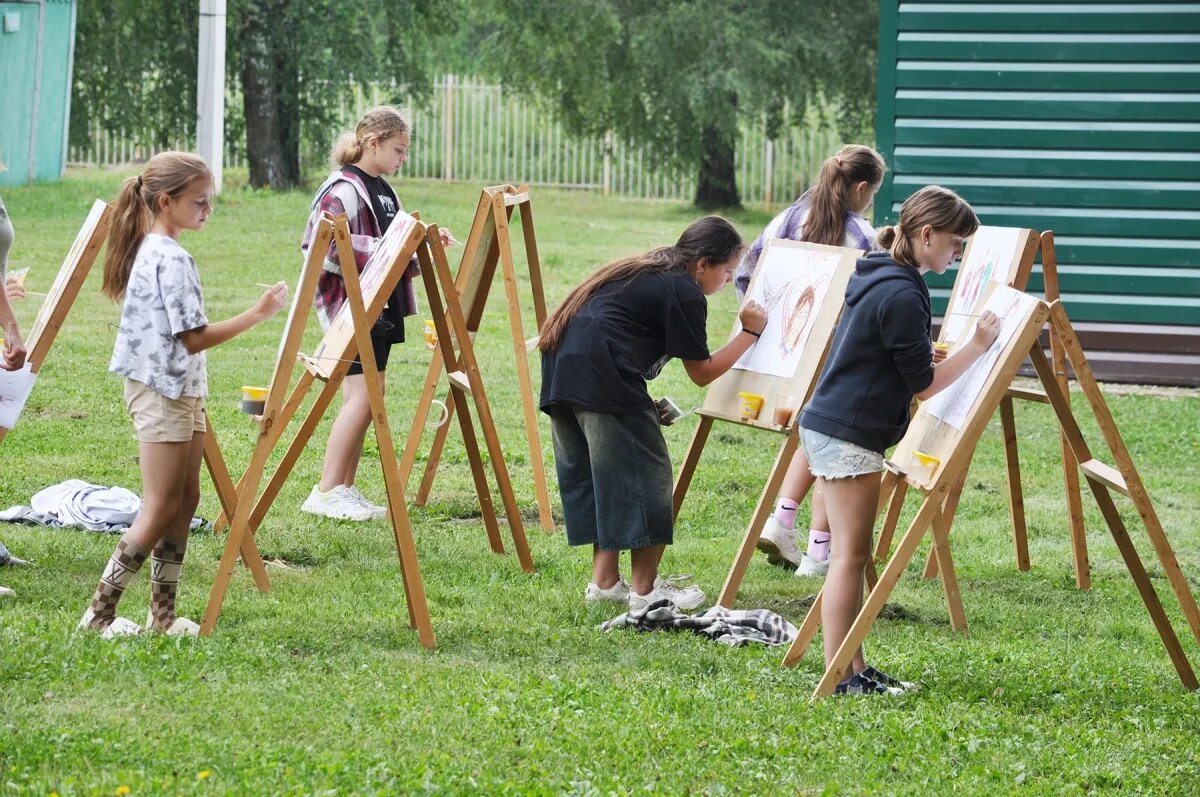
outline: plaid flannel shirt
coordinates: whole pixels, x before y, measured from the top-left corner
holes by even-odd
[[[723,645],[738,647],[753,643],[775,646],[790,644],[797,634],[797,629],[783,617],[766,609],[748,610],[732,610],[719,606],[714,606],[702,614],[691,616],[681,613],[671,601],[662,598],[640,609],[622,614],[600,625],[600,630],[607,631],[624,628],[631,628],[643,632],[668,631],[689,631]]]
[[[347,170],[339,170],[330,174],[318,190],[310,208],[310,214],[300,248],[306,257],[322,213],[329,213],[332,217],[344,212],[347,216],[355,262],[360,274],[383,234],[365,186],[358,176]],[[327,328],[347,298],[335,241],[331,240],[323,265],[314,302],[322,328]],[[416,259],[410,263],[388,302],[401,308],[403,317],[416,315],[417,307],[413,278],[420,274]]]

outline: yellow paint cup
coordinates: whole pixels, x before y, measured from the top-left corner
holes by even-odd
[[[738,396],[740,404],[740,417],[745,420],[756,420],[762,408],[764,401],[763,396],[746,392],[738,392]]]
[[[438,342],[435,323],[431,320],[424,321],[423,336],[426,347],[431,349],[436,347]]]
[[[926,453],[918,451],[913,451],[911,457],[910,475],[917,477],[929,478],[940,464],[940,459]]]
[[[242,398],[240,406],[241,411],[250,415],[262,415],[265,410],[265,401],[269,392],[267,388],[251,386],[244,386],[241,388],[242,394]]]
[[[939,351],[944,353],[948,353],[950,349],[950,344],[947,342],[939,341],[933,343],[933,347]]]

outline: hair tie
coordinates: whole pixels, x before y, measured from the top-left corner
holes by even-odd
[[[143,187],[143,178],[141,174],[139,174],[136,179],[139,190]]]

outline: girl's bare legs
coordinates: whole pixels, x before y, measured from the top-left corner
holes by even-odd
[[[321,492],[327,492],[340,485],[353,486],[367,430],[371,423],[371,411],[364,374],[347,375],[343,382],[343,404],[330,430],[322,473],[318,488]],[[384,390],[384,372],[379,374],[380,390]]]
[[[593,572],[591,581],[602,589],[610,589],[620,580],[619,566],[620,551],[612,551],[602,550],[594,544],[593,549]]]
[[[640,595],[646,595],[653,591],[658,574],[659,563],[665,552],[666,545],[660,544],[631,550],[631,589]]]
[[[199,433],[190,441],[162,443],[139,443],[139,458],[143,479],[142,507],[137,517],[123,537],[146,551],[152,550],[158,541],[169,534],[186,536],[187,528],[179,529],[181,516],[185,514],[189,524],[199,500],[199,465],[203,452],[203,434]]]
[[[829,517],[836,532],[822,600],[822,620],[825,661],[828,666],[847,634],[862,605],[865,568],[870,558],[872,536],[881,478],[880,472],[850,478],[819,480],[825,495]],[[852,668],[855,673],[867,668],[861,645],[853,656]]]

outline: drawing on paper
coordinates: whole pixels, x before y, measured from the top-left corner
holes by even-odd
[[[1000,332],[991,346],[963,375],[950,386],[929,400],[925,405],[929,413],[956,428],[961,429],[980,394],[1000,354],[1011,340],[1036,299],[1006,286],[995,289],[984,307],[979,311],[990,310],[1001,318]]]
[[[971,239],[969,252],[960,264],[948,308],[954,315],[946,316],[943,340],[951,343],[956,342],[970,324],[970,315],[980,312],[978,305],[990,281],[1002,285],[1007,284],[1009,268],[1017,254],[1019,230],[1013,228],[981,227]]]
[[[794,377],[821,305],[825,298],[835,270],[841,261],[841,254],[778,246],[765,249],[746,299],[755,300],[767,310],[768,321],[761,337],[732,367],[790,379]]]

